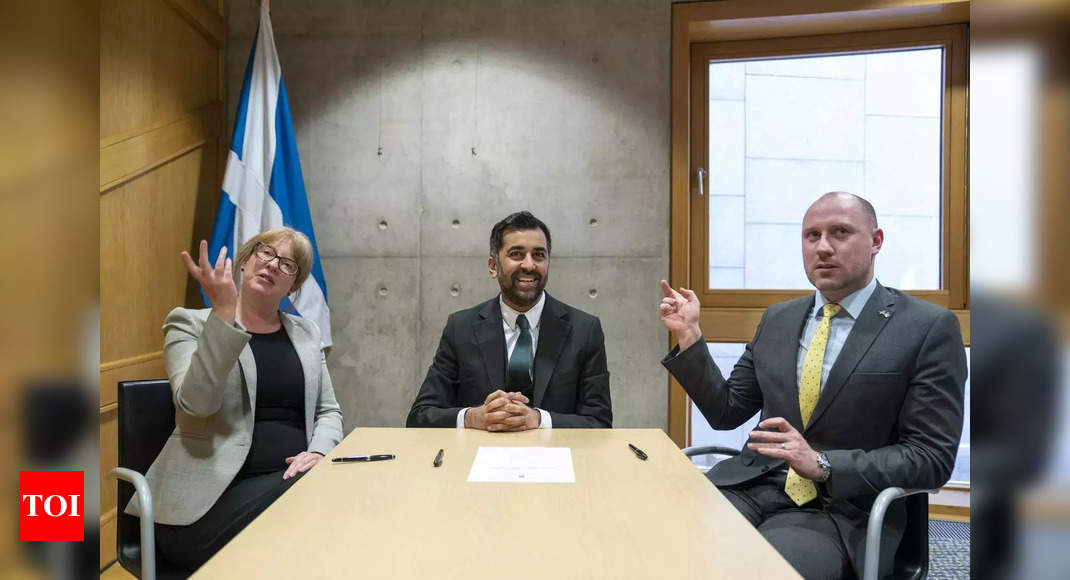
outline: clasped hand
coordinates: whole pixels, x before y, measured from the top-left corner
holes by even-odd
[[[483,405],[471,408],[465,413],[465,427],[490,431],[520,431],[539,428],[541,422],[541,415],[538,410],[527,406],[529,399],[521,393],[516,392],[508,393],[501,390],[497,390],[487,396]]]

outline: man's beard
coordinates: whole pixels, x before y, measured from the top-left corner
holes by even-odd
[[[535,305],[544,289],[548,276],[541,276],[536,273],[526,275],[533,276],[537,279],[535,285],[532,289],[518,289],[516,278],[526,274],[519,271],[515,272],[514,275],[507,280],[501,269],[499,264],[497,268],[499,285],[501,292],[507,303],[513,306],[527,309]]]

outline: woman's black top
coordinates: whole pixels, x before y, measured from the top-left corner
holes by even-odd
[[[283,327],[276,332],[265,334],[252,334],[250,345],[256,363],[256,392],[254,429],[249,454],[236,479],[264,473],[280,471],[286,469],[285,459],[307,450],[307,442],[305,428],[305,385],[303,369],[297,353]]]

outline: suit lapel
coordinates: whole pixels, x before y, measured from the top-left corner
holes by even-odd
[[[478,312],[478,318],[473,324],[473,331],[483,359],[488,379],[488,393],[497,389],[505,389],[505,368],[506,350],[501,309],[497,297],[482,305]]]
[[[541,404],[558,359],[571,329],[567,308],[561,303],[555,300],[547,293],[543,312],[540,319],[539,328],[539,335],[534,364],[534,399],[531,406],[537,406]]]
[[[282,319],[284,328],[301,362],[304,381],[306,437],[310,442],[319,391],[318,384],[313,384],[313,379],[318,377],[318,371],[320,363],[320,345],[315,343],[300,325],[296,324],[289,314],[282,313]]]
[[[257,376],[255,360],[250,344],[246,344],[239,354],[239,364],[244,380],[251,407],[254,411],[256,407],[256,392]]]
[[[894,312],[894,297],[878,283],[875,290],[861,312],[829,373],[807,428],[813,427],[846,383],[847,379],[880,333]],[[887,312],[888,316],[882,315],[881,312]]]
[[[786,406],[790,411],[790,415],[786,419],[797,429],[802,431],[802,419],[798,404],[798,381],[797,358],[800,347],[799,343],[807,320],[807,316],[814,303],[813,297],[808,297],[788,306],[784,313],[785,326],[779,329],[771,329],[773,339],[771,352],[780,353],[789,353],[788,356],[779,356],[773,357],[776,367],[769,375],[773,377],[788,377],[787,391],[791,393],[793,403]]]
[[[784,386],[768,391],[786,393],[787,400],[779,405],[773,404],[773,407],[782,409],[784,418],[801,433],[802,420],[798,404],[798,384],[796,363],[800,337],[806,321],[807,314],[813,303],[813,297],[798,299],[786,305],[784,310],[774,319],[767,320],[763,329],[761,347],[763,352],[775,353],[770,356],[755,355],[760,359],[769,363],[768,373],[762,372],[775,382],[783,376]],[[741,462],[746,466],[772,464],[778,462],[751,450],[744,446],[741,455]],[[770,405],[771,401],[765,400],[765,406]],[[763,414],[762,419],[769,418]],[[797,356],[784,355],[790,353]]]

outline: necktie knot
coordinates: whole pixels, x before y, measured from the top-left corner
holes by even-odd
[[[823,316],[826,318],[830,318],[836,315],[841,309],[841,305],[834,303],[829,303],[824,305],[823,310]]]
[[[525,315],[521,314],[518,317],[516,322],[519,329],[523,330],[527,330],[530,328],[529,323]]]

